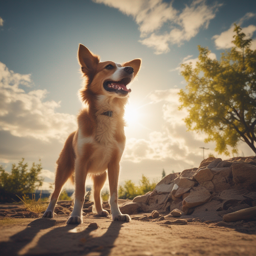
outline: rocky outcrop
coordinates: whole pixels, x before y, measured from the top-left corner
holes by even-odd
[[[249,212],[255,212],[249,208],[256,206],[256,157],[238,157],[225,160],[218,158],[211,157],[202,161],[198,168],[193,168],[184,170],[180,173],[173,173],[168,175],[158,183],[153,191],[141,196],[135,198],[133,202],[138,203],[142,212],[150,212],[157,210],[160,212],[172,212],[171,216],[190,215],[206,220],[221,220],[223,216],[236,211],[247,208]]]

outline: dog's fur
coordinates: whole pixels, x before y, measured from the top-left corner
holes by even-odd
[[[93,187],[95,207],[98,214],[106,217],[109,213],[102,208],[101,195],[101,191],[106,179],[107,174],[109,179],[111,212],[113,220],[130,221],[130,216],[120,212],[117,202],[118,190],[119,164],[125,145],[124,123],[123,119],[124,111],[124,107],[127,101],[128,95],[131,90],[125,87],[137,74],[140,68],[141,60],[137,59],[125,63],[121,65],[115,63],[111,61],[100,62],[98,57],[91,52],[84,46],[79,44],[78,57],[82,72],[86,80],[84,88],[80,92],[81,98],[85,106],[78,116],[78,130],[69,135],[66,141],[57,163],[55,182],[55,189],[51,197],[50,203],[44,215],[47,218],[52,218],[54,209],[56,203],[60,192],[65,182],[75,174],[75,202],[73,211],[67,222],[69,224],[78,224],[82,222],[82,208],[84,200],[85,190],[85,181],[88,174],[90,174],[94,183]]]

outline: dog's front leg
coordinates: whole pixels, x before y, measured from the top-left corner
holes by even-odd
[[[119,166],[119,162],[115,162],[110,164],[109,165],[108,170],[108,174],[110,190],[110,202],[112,218],[115,221],[124,221],[128,222],[132,220],[128,214],[122,214],[120,210],[117,202],[118,198],[118,185],[119,171],[120,167]]]
[[[75,202],[73,210],[67,222],[67,224],[79,224],[83,222],[83,217],[82,212],[84,200],[85,190],[85,182],[87,174],[87,163],[78,158],[75,162]]]

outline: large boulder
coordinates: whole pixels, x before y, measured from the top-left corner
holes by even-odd
[[[126,203],[120,206],[119,205],[120,211],[124,214],[136,214],[141,211],[141,207],[140,204],[133,202],[128,202],[130,203]]]
[[[221,168],[212,168],[211,170],[214,175],[213,180],[212,178],[213,185],[214,183],[215,192],[217,192],[217,193],[227,189],[231,188],[232,184],[232,171],[231,167],[225,167]]]
[[[207,168],[209,167],[200,169],[194,174],[193,179],[195,179],[198,183],[202,184],[201,183],[208,181],[211,181],[214,175],[213,174],[209,168]]]
[[[203,167],[207,167],[210,163],[216,159],[215,157],[210,157],[208,158],[203,160],[200,164],[198,169],[202,168]]]
[[[254,165],[249,164],[245,163],[234,163],[233,165],[232,163],[232,168],[233,182],[238,185],[242,185],[244,187],[248,187],[254,190],[256,190],[256,166]]]
[[[222,159],[220,158],[216,158],[218,159],[214,159],[211,163],[208,164],[207,168],[212,169],[210,168],[215,168],[221,161],[222,163]]]
[[[169,184],[173,182],[176,178],[180,176],[180,174],[178,173],[172,173],[168,175],[163,178],[157,185],[164,184]]]
[[[192,178],[198,169],[199,168],[192,168],[190,169],[186,169],[181,172],[180,177]]]
[[[148,201],[149,197],[151,193],[151,191],[147,192],[146,194],[137,196],[133,199],[133,202],[138,203],[142,203],[146,204]]]
[[[210,192],[205,188],[200,186],[198,187],[193,188],[189,195],[185,198],[184,199],[182,203],[182,210],[185,212],[187,209],[195,207],[199,205],[203,204],[208,201],[211,196]]]

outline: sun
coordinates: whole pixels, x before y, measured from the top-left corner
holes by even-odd
[[[128,126],[133,125],[138,123],[140,117],[139,110],[140,109],[137,109],[131,105],[126,105],[125,110],[124,119]]]

